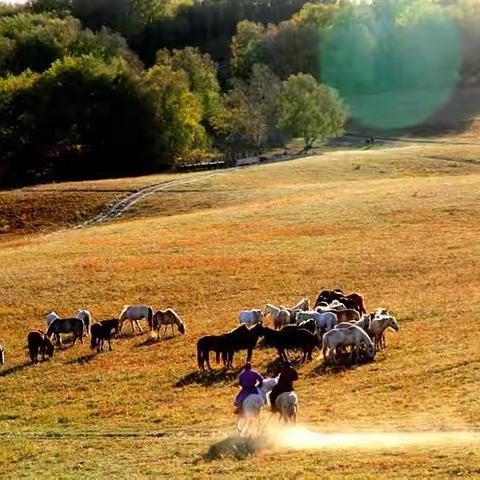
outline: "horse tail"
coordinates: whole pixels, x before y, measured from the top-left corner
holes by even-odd
[[[97,340],[96,336],[93,334],[91,334],[91,339],[90,346],[93,351],[96,348]]]
[[[197,344],[197,361],[199,369],[202,370],[204,366],[204,354],[202,349],[199,344],[198,346]]]
[[[153,314],[153,309],[152,307],[148,307],[148,315],[147,319],[150,331],[151,330],[153,330],[153,318],[154,312]]]

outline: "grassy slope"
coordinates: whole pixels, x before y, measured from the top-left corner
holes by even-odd
[[[320,359],[302,368],[298,386],[302,423],[327,431],[358,429],[410,430],[475,428],[480,418],[477,341],[466,337],[479,318],[474,300],[478,291],[480,166],[446,161],[442,158],[478,158],[478,150],[455,147],[439,149],[433,146],[335,154],[232,172],[180,191],[155,195],[137,207],[150,218],[131,219],[101,227],[5,241],[0,252],[1,270],[0,339],[7,347],[8,364],[0,374],[0,431],[7,435],[0,450],[0,470],[7,477],[50,475],[80,477],[106,475],[190,475],[281,476],[377,478],[476,475],[480,468],[479,446],[402,449],[384,452],[266,452],[251,463],[228,460],[207,463],[200,458],[210,444],[232,431],[231,401],[236,391],[235,375],[204,377],[195,373],[195,341],[202,334],[225,331],[235,326],[238,311],[245,306],[260,306],[266,302],[292,304],[305,294],[312,298],[321,288],[337,286],[362,292],[369,308],[386,305],[397,313],[402,332],[388,337],[388,351],[379,355],[375,364],[337,372],[323,369]],[[148,302],[159,308],[173,306],[188,324],[188,335],[152,344],[146,335],[123,335],[112,353],[93,356],[86,345],[60,351],[51,362],[32,367],[26,365],[25,337],[28,329],[42,327],[42,314],[53,308],[67,316],[80,306],[89,307],[98,319],[117,315],[124,303]],[[255,351],[254,362],[265,372],[275,352]]]

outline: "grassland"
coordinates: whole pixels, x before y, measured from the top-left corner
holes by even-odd
[[[480,319],[477,308],[480,249],[478,238],[480,223],[480,147],[426,145],[365,151],[347,151],[235,171],[153,196],[134,206],[123,220],[99,227],[31,235],[12,234],[2,241],[0,253],[0,340],[6,347],[8,364],[0,371],[0,471],[4,478],[77,478],[167,476],[176,478],[216,476],[242,478],[418,478],[477,477],[480,471],[480,444],[414,446],[365,451],[351,447],[340,450],[267,450],[249,460],[204,460],[209,445],[233,433],[232,399],[236,391],[236,373],[200,374],[195,371],[195,342],[201,335],[233,329],[240,309],[271,303],[292,304],[305,294],[311,298],[321,289],[335,286],[364,293],[368,309],[385,305],[396,313],[401,326],[399,334],[388,334],[388,347],[373,364],[338,371],[324,368],[320,358],[301,368],[298,386],[301,423],[316,431],[422,431],[477,430],[480,420],[478,339],[470,334]],[[53,308],[62,315],[72,314],[79,306],[91,309],[96,319],[116,317],[124,304],[141,302],[176,309],[188,325],[187,336],[155,342],[146,335],[130,335],[127,327],[110,352],[95,356],[86,345],[60,350],[51,361],[33,367],[27,364],[25,340],[28,329],[41,327],[43,314]],[[265,373],[275,356],[274,351],[260,350],[254,352],[254,363]],[[113,190],[129,190],[155,182],[150,178],[112,182]],[[93,198],[98,208],[113,199],[101,192]],[[8,192],[5,198],[24,193]]]

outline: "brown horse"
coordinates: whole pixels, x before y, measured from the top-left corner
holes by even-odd
[[[105,340],[108,340],[109,350],[112,351],[111,343],[111,339],[114,334],[118,334],[120,329],[120,321],[117,319],[112,319],[110,320],[104,320],[98,323],[93,324],[90,329],[91,339],[91,346],[92,350],[96,348],[98,352],[103,351],[103,347]]]
[[[323,302],[329,304],[335,300],[337,300],[344,304],[347,309],[353,309],[357,310],[361,314],[366,313],[363,298],[359,293],[344,294],[342,290],[337,289],[335,290],[324,290],[320,292],[315,303],[315,307],[319,306]]]
[[[29,353],[32,363],[38,363],[38,354],[42,354],[42,360],[45,361],[47,357],[52,357],[54,352],[54,346],[49,337],[46,336],[43,332],[38,330],[38,331],[30,331],[27,337]]]

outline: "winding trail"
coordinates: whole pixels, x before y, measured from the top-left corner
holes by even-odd
[[[117,201],[109,206],[104,211],[92,218],[75,227],[77,229],[100,225],[116,219],[128,211],[133,205],[149,196],[158,192],[165,191],[173,187],[200,182],[216,176],[224,175],[224,172],[214,172],[192,178],[167,181],[145,187]]]

